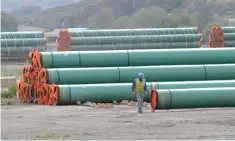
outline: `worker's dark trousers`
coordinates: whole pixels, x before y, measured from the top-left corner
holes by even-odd
[[[139,112],[142,111],[143,103],[143,101],[145,93],[143,92],[138,92],[137,91],[136,96],[138,103],[138,110]]]

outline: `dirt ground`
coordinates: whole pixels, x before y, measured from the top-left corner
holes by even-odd
[[[121,105],[117,105],[110,109],[94,108],[82,106],[51,106],[29,105],[14,105],[10,106],[2,106],[1,119],[2,126],[1,135],[2,135],[1,139],[121,139],[125,140],[130,139],[188,139],[235,139],[235,108],[205,109],[193,109],[171,110],[160,110],[150,114],[150,108],[145,108],[143,114],[138,114],[136,107]]]

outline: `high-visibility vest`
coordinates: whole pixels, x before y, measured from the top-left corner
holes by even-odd
[[[135,87],[135,92],[144,92],[145,83],[145,79],[142,79],[142,81],[138,80],[140,79],[139,78],[135,79],[136,86]]]

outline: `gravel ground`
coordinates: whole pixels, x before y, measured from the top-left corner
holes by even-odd
[[[170,110],[160,110],[150,114],[150,109],[145,108],[143,114],[138,114],[136,107],[122,105],[118,105],[111,109],[93,108],[82,106],[51,106],[29,105],[16,105],[14,106],[2,106],[2,128],[1,132],[2,136],[1,139],[79,139],[139,139],[215,139],[235,139],[235,108],[207,109],[192,109]]]

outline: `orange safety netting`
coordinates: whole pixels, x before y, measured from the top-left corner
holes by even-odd
[[[58,85],[52,84],[50,85],[49,86],[49,97],[50,95],[48,103],[50,105],[57,105],[58,104],[59,94],[59,89]]]
[[[209,35],[208,46],[210,48],[219,48],[224,47],[224,35],[223,28],[220,26],[214,26],[211,30]]]
[[[31,61],[31,65],[24,65],[22,71],[21,77],[17,82],[17,90],[16,95],[17,97],[21,102],[28,103],[42,104],[49,105],[57,105],[58,101],[59,90],[57,85],[53,84],[47,84],[48,80],[48,74],[47,69],[42,68],[42,62],[41,64],[42,58],[41,53],[37,50],[33,50],[29,53],[29,57]]]
[[[57,45],[56,49],[58,50],[56,51],[68,51],[72,50],[70,46],[70,45],[72,41],[71,37],[68,31],[69,30],[62,29],[59,33],[59,34],[56,41]]]
[[[17,82],[17,90],[16,94],[18,98],[21,102],[30,103],[42,104],[51,105],[56,105],[54,104],[50,104],[49,101],[50,97],[54,97],[50,95],[55,95],[55,93],[50,93],[55,91],[50,91],[51,86],[48,83],[47,85],[47,80],[40,79],[42,78],[46,78],[47,70],[46,72],[44,68],[40,69],[38,68],[36,69],[31,66],[25,66],[23,69],[21,78]],[[57,96],[58,98],[58,94],[56,94]]]

